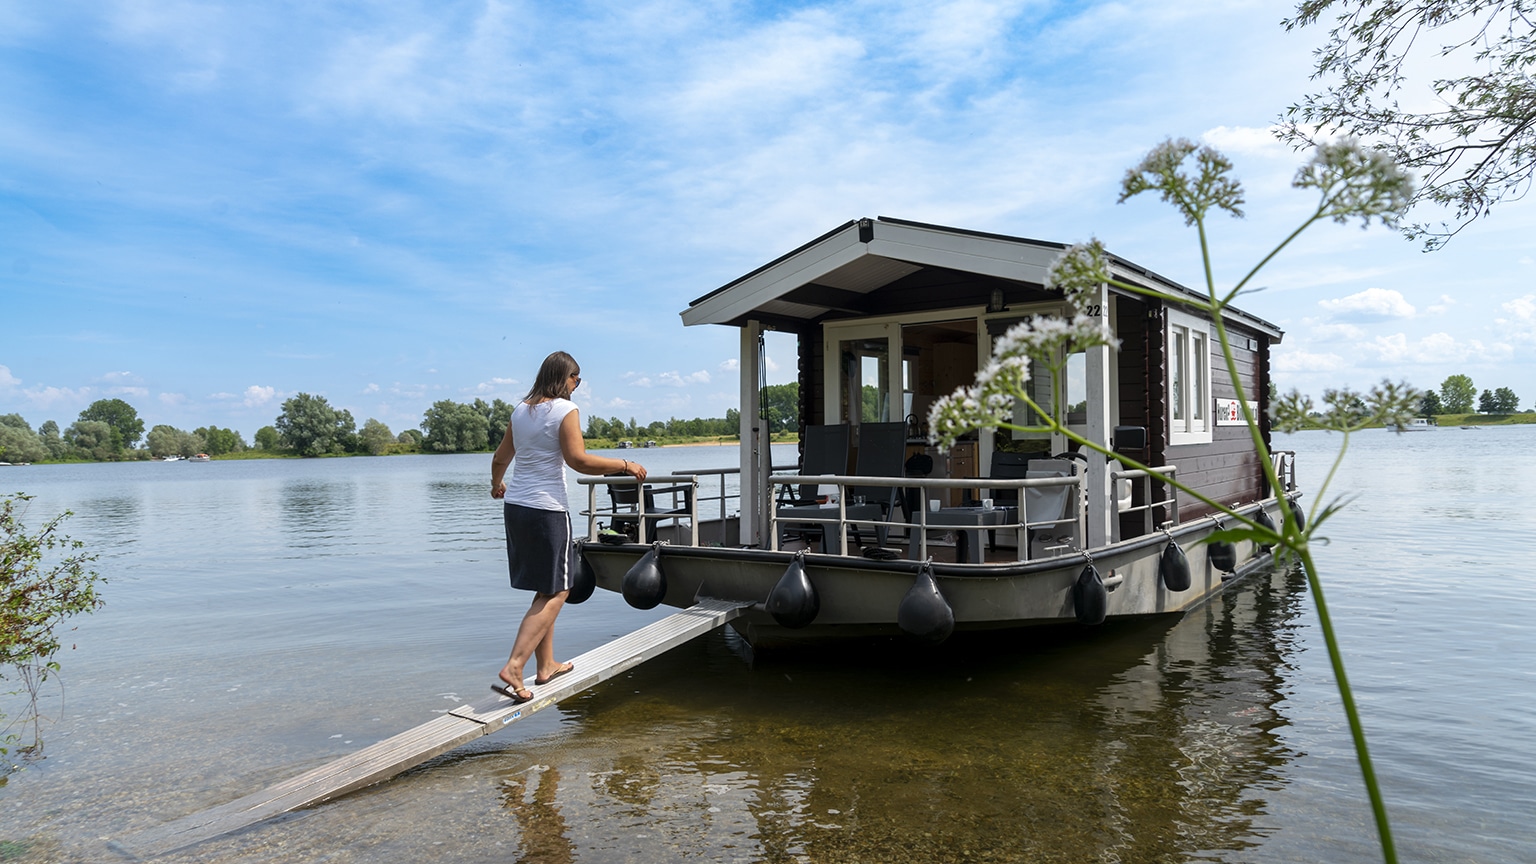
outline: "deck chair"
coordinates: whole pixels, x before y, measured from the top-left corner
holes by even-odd
[[[798,473],[804,476],[827,475],[847,475],[849,455],[850,428],[847,424],[806,426],[802,434],[803,456]],[[811,507],[819,504],[818,483],[803,483],[796,485],[782,485],[778,491],[776,506],[780,509],[795,507]],[[825,539],[821,525],[810,523],[781,523],[781,530],[792,537],[807,539],[813,536],[821,536]]]
[[[1024,489],[1025,522],[1041,522],[1074,518],[1073,522],[1027,529],[1030,546],[1030,558],[1045,557],[1039,553],[1064,554],[1075,546],[1082,547],[1075,518],[1079,513],[1081,496],[1077,487],[1060,486]],[[1026,479],[1076,476],[1082,466],[1078,460],[1062,459],[1036,459],[1031,462],[1026,472]]]
[[[803,432],[804,454],[799,473],[804,476],[828,474],[833,475],[843,475],[847,473],[850,437],[850,427],[845,424],[833,425],[807,426]],[[805,506],[817,503],[817,484],[809,483],[796,486],[784,485],[779,491],[777,503],[781,506]]]
[[[647,543],[654,535],[657,524],[664,521],[682,524],[691,514],[693,486],[688,484],[664,487],[656,487],[640,484],[608,484],[607,488],[614,513],[610,528],[633,537],[637,543]],[[658,496],[667,496],[663,507],[657,504]],[[642,489],[644,506],[641,511]]]
[[[1040,455],[994,451],[991,456],[988,478],[1006,480],[1027,479],[1028,467],[1032,459],[1038,460]],[[997,507],[1017,507],[1019,498],[1017,489],[994,489],[989,488],[988,492]],[[993,551],[996,547],[996,529],[988,530],[988,547]]]
[[[858,432],[859,446],[854,476],[896,478],[905,477],[907,424],[903,423],[865,423],[860,424]],[[849,494],[863,497],[866,503],[879,505],[881,521],[890,521],[899,503],[905,509],[906,501],[901,488],[894,486],[852,486]],[[876,526],[877,546],[886,546],[888,527]]]

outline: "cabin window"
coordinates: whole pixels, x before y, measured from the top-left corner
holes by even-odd
[[[1169,310],[1167,331],[1168,369],[1167,410],[1169,421],[1170,445],[1209,443],[1211,438],[1210,340],[1208,323],[1192,316]]]

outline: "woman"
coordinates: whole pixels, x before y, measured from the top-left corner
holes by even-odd
[[[491,688],[520,704],[534,698],[523,682],[523,669],[531,656],[537,659],[535,684],[542,685],[574,668],[571,663],[556,663],[552,642],[553,624],[573,584],[576,564],[572,560],[572,533],[567,503],[565,465],[588,475],[623,473],[643,482],[648,472],[636,462],[586,453],[577,408],[568,398],[581,382],[579,364],[568,354],[559,350],[545,358],[529,394],[516,406],[492,461],[491,497],[505,500],[504,515],[511,586],[535,592],[534,602],[522,621],[508,661],[499,674],[502,683]],[[509,466],[513,467],[510,487],[503,479]]]

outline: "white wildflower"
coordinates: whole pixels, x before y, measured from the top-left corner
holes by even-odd
[[[1046,275],[1045,286],[1048,290],[1055,289],[1061,290],[1070,304],[1077,310],[1083,309],[1096,297],[1099,286],[1111,279],[1107,255],[1101,242],[1095,238],[1087,242],[1072,245],[1052,264]]]
[[[1341,224],[1353,217],[1360,217],[1363,228],[1368,226],[1372,217],[1377,217],[1387,226],[1394,226],[1411,202],[1414,183],[1412,177],[1398,166],[1382,151],[1365,149],[1351,138],[1320,145],[1312,159],[1298,171],[1292,185],[1296,188],[1317,188],[1323,195],[1320,213]]]

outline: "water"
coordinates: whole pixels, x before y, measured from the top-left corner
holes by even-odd
[[[1063,645],[1021,639],[922,658],[801,657],[744,664],[723,633],[699,640],[499,734],[344,800],[162,859],[168,861],[754,861],[1369,862],[1381,859],[1310,598],[1296,576],[1259,577],[1180,620],[1101,629]],[[69,506],[68,531],[101,552],[108,605],[67,634],[62,688],[48,692],[47,755],[0,787],[0,840],[27,844],[26,861],[116,861],[103,844],[285,779],[483,694],[503,659],[528,598],[507,589],[498,505],[488,498],[488,455],[369,459],[60,466],[0,469],[0,489],[35,493],[29,524]],[[1530,638],[1536,468],[1517,456],[1536,446],[1536,426],[1356,436],[1336,487],[1358,497],[1329,523],[1318,557],[1405,861],[1536,861],[1536,641]],[[558,653],[568,658],[659,617],[602,592],[561,615]],[[734,462],[732,447],[633,451],[653,473]],[[1310,432],[1278,442],[1298,450],[1304,487],[1320,481],[1336,438]]]

